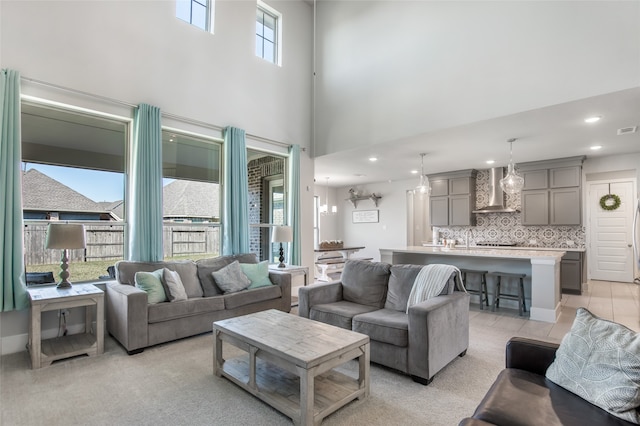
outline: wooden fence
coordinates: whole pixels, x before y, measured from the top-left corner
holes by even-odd
[[[191,226],[187,224],[164,224],[163,229],[163,248],[165,258],[181,256],[210,254],[215,257],[220,254],[220,227],[205,226],[201,225]],[[69,257],[72,262],[87,262],[103,260],[115,260],[122,259],[124,255],[124,227],[120,224],[101,224],[97,225],[85,224],[86,240],[86,249],[69,250]],[[26,224],[24,232],[25,265],[54,264],[60,263],[61,250],[50,250],[45,248],[47,224],[43,223]]]

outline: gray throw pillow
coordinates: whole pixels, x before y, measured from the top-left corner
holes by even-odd
[[[579,308],[571,329],[564,337],[556,353],[556,358],[546,371],[546,376],[549,380],[574,393],[615,416],[639,424],[640,418],[636,409],[640,404],[640,335],[622,325],[595,317],[587,309]]]
[[[248,288],[251,282],[247,276],[242,271],[239,261],[235,261],[215,272],[211,272],[216,284],[225,294],[237,292]]]
[[[163,268],[163,277],[165,285],[168,290],[167,295],[171,303],[182,300],[187,300],[187,295],[181,278],[178,272]]]

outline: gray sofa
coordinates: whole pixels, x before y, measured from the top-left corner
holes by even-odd
[[[455,278],[458,273],[453,273],[441,294],[428,300],[412,305],[406,314],[407,302],[415,279],[423,265],[390,265],[385,263],[349,260],[345,265],[340,281],[299,288],[299,315],[315,320],[369,335],[371,361],[409,374],[418,383],[428,385],[435,374],[458,356],[464,356],[468,347],[469,337],[469,296],[465,291],[456,291]]]
[[[242,254],[190,261],[142,262],[120,261],[116,263],[116,282],[108,282],[106,289],[107,331],[131,354],[142,352],[146,347],[206,332],[210,332],[214,321],[270,309],[278,309],[288,313],[291,308],[291,274],[284,272],[269,272],[269,278],[275,285],[247,290],[224,295],[216,285],[211,272],[216,271],[236,260],[242,263],[258,263],[257,257],[253,254]],[[134,274],[139,271],[150,272],[164,267],[179,273],[189,299],[179,301],[148,304],[146,292],[135,287]]]

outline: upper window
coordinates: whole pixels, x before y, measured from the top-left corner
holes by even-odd
[[[260,57],[272,63],[280,65],[281,61],[279,52],[280,48],[281,31],[281,14],[274,9],[263,3],[258,1],[256,16],[256,56]]]
[[[176,0],[176,16],[181,19],[205,31],[213,32],[212,18],[213,16],[213,0]]]

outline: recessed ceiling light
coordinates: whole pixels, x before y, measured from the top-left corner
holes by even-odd
[[[585,123],[595,123],[599,121],[602,117],[600,116],[593,116],[584,119]]]
[[[595,146],[591,146],[590,149],[593,150],[599,150],[603,147],[600,145],[593,145]]]
[[[488,160],[487,159],[486,164],[494,164],[495,162],[495,160]]]
[[[366,174],[361,174],[357,173],[353,175],[356,177],[366,177]]]
[[[370,156],[369,161],[374,162],[375,162],[379,159],[376,157],[371,157]]]
[[[418,172],[418,170],[411,170],[410,173],[415,174],[419,173]]]

